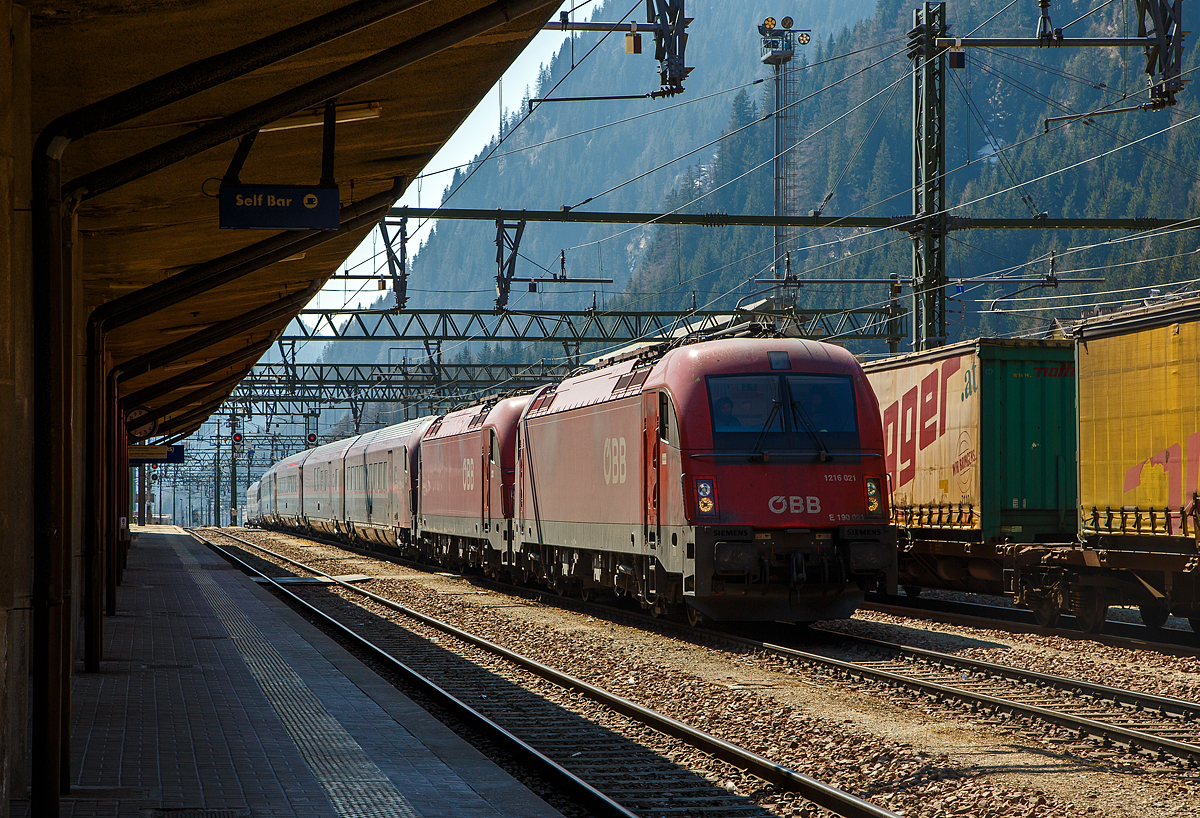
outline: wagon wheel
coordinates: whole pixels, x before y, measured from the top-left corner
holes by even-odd
[[[701,627],[707,622],[707,618],[704,614],[689,603],[685,602],[684,606],[686,610],[688,624],[694,627]]]
[[[1057,626],[1061,611],[1058,606],[1056,598],[1052,596],[1040,599],[1033,605],[1032,610],[1036,624],[1041,627],[1052,628]]]
[[[582,587],[580,590],[580,598],[585,602],[591,603],[595,601],[596,597],[596,589],[592,587]]]
[[[1164,605],[1157,603],[1144,603],[1139,606],[1139,612],[1144,625],[1148,628],[1154,630],[1160,629],[1165,623],[1169,615],[1169,609]]]
[[[908,598],[915,599],[919,597],[922,590],[920,586],[912,585],[905,585],[903,588],[905,594]]]
[[[1099,633],[1106,620],[1108,608],[1101,589],[1091,586],[1084,586],[1072,594],[1072,612],[1076,619],[1076,628],[1085,633]]]

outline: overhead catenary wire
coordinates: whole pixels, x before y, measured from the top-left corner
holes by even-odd
[[[898,55],[905,52],[901,51],[897,51],[889,55],[874,63],[872,63],[857,71],[839,80],[832,83],[828,86],[815,92],[804,98],[791,104],[797,104],[806,100],[816,95],[832,88],[848,80],[860,75],[866,71],[885,62]],[[893,39],[885,41],[881,43],[871,45],[845,54],[839,55],[814,63],[803,66],[792,70],[806,70],[817,66],[823,64],[828,63],[851,56],[863,53],[867,51],[882,47],[899,41],[904,38],[893,38]],[[568,249],[574,250],[589,246],[592,244],[598,244],[602,241],[609,240],[616,237],[616,235],[621,235],[632,230],[640,229],[645,227],[645,225],[639,225],[638,227],[630,228],[630,230],[626,230],[612,236],[606,237],[597,241],[593,242],[589,242],[585,244],[576,246]],[[679,158],[684,158],[688,155],[692,154],[699,150],[702,150],[710,145],[714,143],[730,136],[734,135],[737,131],[729,133],[724,134],[719,138],[695,150],[691,151],[687,154],[681,157],[675,157],[677,158],[671,161],[678,161]],[[753,122],[748,124],[739,130],[743,130],[748,127],[752,126],[766,120],[769,117],[763,117]],[[497,144],[489,154],[489,155],[485,157],[477,163],[477,166],[485,162],[490,158],[492,154],[499,145],[499,142]],[[749,85],[757,84],[765,80],[761,78],[749,83],[746,83],[741,86],[735,86],[735,90],[739,87],[745,87]],[[725,184],[728,184],[739,179],[743,177],[749,173],[753,172],[763,166],[763,164],[752,169],[745,174],[743,174],[736,179],[731,181]],[[853,111],[851,111],[839,118],[833,122],[829,123],[820,130],[823,130],[836,122]],[[696,198],[693,202],[686,203],[679,208],[686,207],[691,204],[703,197],[703,196]],[[460,185],[451,193],[458,191],[457,190],[461,189],[466,180],[464,179],[463,183],[458,184]],[[504,137],[507,138],[517,129],[515,127]],[[711,195],[711,193],[715,192],[721,188],[717,188],[712,190],[704,195]],[[904,75],[897,80],[896,83],[903,81],[907,75]],[[350,269],[354,269],[360,266],[366,262],[359,262],[359,264],[355,265],[354,268],[347,268]],[[648,114],[643,114],[635,117],[627,118],[630,119],[635,119]],[[870,99],[874,99],[874,96],[878,96],[878,93],[867,100],[866,102],[870,102]],[[815,134],[811,134],[805,139],[815,136]],[[443,206],[447,200],[448,202],[449,197],[442,202]],[[527,114],[525,118],[524,116],[521,121],[523,121],[528,118]],[[359,293],[363,289],[361,285],[359,289]],[[860,105],[852,110],[857,110],[858,107],[862,107]],[[585,133],[588,131],[582,131],[578,133]],[[569,138],[570,134],[569,136],[559,138]],[[670,212],[678,212],[678,208],[677,210]],[[792,147],[796,146],[790,146],[789,151]],[[709,97],[717,95],[713,94]],[[716,93],[722,93],[721,91]],[[720,186],[724,188],[724,185]],[[602,193],[597,195],[603,195]],[[588,53],[591,54],[590,50]],[[551,92],[554,90],[552,88]],[[679,104],[684,104],[683,102]],[[675,107],[674,105],[670,107]],[[610,190],[606,192],[611,192]],[[883,90],[887,90],[886,88]]]
[[[869,64],[865,67],[803,97],[790,103],[782,109],[765,114],[753,121],[731,131],[722,134],[718,137],[646,171],[625,180],[601,192],[588,197],[576,204],[566,207],[567,210],[572,210],[590,203],[623,187],[716,144],[773,118],[786,109],[804,102],[860,75],[872,69],[905,52],[900,50],[874,63]],[[816,132],[801,140],[801,142],[830,126],[876,97],[881,91],[857,106],[824,126]],[[782,151],[781,155],[797,146],[799,142]],[[590,243],[577,246],[579,247],[589,246]],[[757,170],[760,165],[750,171]],[[678,212],[678,209],[670,212]]]
[[[1079,163],[1075,165],[1069,166],[1066,168],[1061,169],[1056,172],[1064,172],[1067,170],[1071,169],[1073,167],[1077,167]],[[1043,176],[1044,177],[1039,177],[1038,180],[1034,180],[1032,181],[1037,181],[1046,178],[1046,176]],[[951,207],[946,209],[948,210],[952,210],[955,208]],[[979,201],[982,199],[977,199],[973,201]],[[991,195],[999,195],[999,191],[998,193]],[[1183,122],[1185,123],[1179,123],[1182,124],[1187,124],[1187,122]],[[1029,182],[1024,182],[1026,183],[1022,183],[1022,184],[1026,184]],[[1053,174],[1047,174],[1047,176],[1051,175]],[[1188,120],[1189,123],[1192,120]],[[963,205],[959,205],[960,208]],[[1154,237],[1152,236],[1146,236],[1149,237]],[[904,193],[900,194],[898,195],[904,195],[902,194]],[[1108,154],[1103,154],[1106,155],[1110,155]],[[1002,192],[1006,192],[1008,191],[1004,191]],[[1010,6],[1012,5],[1011,3]],[[1094,246],[1096,245],[1091,245]]]
[[[978,110],[969,93],[955,74],[951,71],[951,76],[956,87],[965,102],[968,112],[980,127],[993,152],[990,156],[995,156],[1012,183],[1018,184],[1016,172],[1005,154],[999,151],[1001,145],[1000,141],[995,135],[986,120]],[[1036,217],[1040,212],[1033,203],[1032,197],[1021,190],[1020,199],[1032,216]],[[968,164],[972,161],[968,158]]]
[[[469,167],[484,162],[503,158],[576,137],[591,134],[612,127],[670,112],[674,109],[702,102],[756,85],[763,84],[768,78],[759,78],[718,90],[701,96],[679,101],[675,103],[570,133],[515,148],[511,150],[418,175],[414,180],[420,180]],[[901,41],[904,38],[895,38],[886,41],[786,70],[784,74],[809,70],[816,67],[854,56]]]
[[[1187,124],[1187,123],[1198,117],[1193,117],[1180,123],[1176,123],[1150,135],[1144,137],[1140,140],[1122,145],[1102,155],[1105,156],[1110,155],[1130,146],[1137,144],[1138,141],[1142,141],[1179,126]],[[1164,235],[1170,232],[1175,232],[1171,230],[1165,231],[1156,230],[1152,231],[1146,231],[1145,235],[1124,238],[1115,240],[1111,239],[1107,241],[1085,246],[1078,249],[1085,249],[1089,247],[1099,246],[1103,244],[1108,244],[1117,241],[1122,241],[1133,240],[1139,238],[1151,238],[1160,235]],[[1001,194],[1007,192],[1013,188],[1008,188],[1001,191],[997,191],[978,198],[969,202],[954,206],[948,207],[946,210],[947,212],[966,205],[976,203]],[[1066,171],[1090,161],[1097,157],[1090,157],[1090,158],[1058,170],[1057,171],[1053,171],[1038,178],[1032,181],[1037,181]],[[880,230],[888,228],[879,228],[881,229],[872,230],[851,238],[861,238],[867,235],[872,235]],[[713,300],[719,300],[719,297],[724,297],[737,289],[735,288]],[[808,248],[800,248],[803,249],[810,249],[814,247],[825,246],[820,244],[818,245],[812,245]],[[1015,147],[1015,146],[1007,146],[1006,150]],[[833,242],[827,242],[823,244],[828,244]],[[769,248],[764,248],[764,252]],[[904,195],[902,193],[895,195]],[[1023,267],[1029,265],[1020,265]],[[629,231],[621,231],[625,233]],[[584,247],[588,245],[580,245]],[[1029,262],[1033,264],[1037,262]],[[889,198],[895,198],[895,196]],[[997,273],[993,273],[994,276]],[[694,278],[689,280],[694,280]]]
[[[1066,105],[1040,93],[1000,70],[979,60],[976,64],[986,73],[993,75],[998,79],[1002,78],[1039,101],[1069,114],[1082,114]],[[1200,174],[1164,155],[1142,146],[1137,152],[1175,168],[1186,175],[1200,181]],[[1120,143],[1124,141],[1124,137],[1092,119],[1082,119],[1081,122]],[[1123,96],[1103,107],[1099,111],[1130,99]],[[1181,115],[1189,112],[1180,109],[1171,113]]]

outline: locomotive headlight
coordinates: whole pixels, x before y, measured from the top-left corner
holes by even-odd
[[[695,486],[697,508],[699,515],[712,516],[718,513],[714,479],[709,478],[696,479]]]
[[[880,483],[877,478],[865,478],[866,508],[867,515],[876,516],[882,516],[883,510]]]

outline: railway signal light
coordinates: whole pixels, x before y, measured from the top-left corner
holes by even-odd
[[[922,57],[926,49],[927,28],[925,24],[918,24],[913,29],[908,32],[908,36],[907,55],[910,60],[916,60]]]
[[[315,445],[317,441],[317,437],[316,433],[311,432],[307,434],[306,439],[309,445]]]

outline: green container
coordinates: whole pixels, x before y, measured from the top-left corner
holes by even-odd
[[[981,339],[881,361],[863,367],[878,397],[884,422],[888,468],[895,519],[911,538],[963,543],[1066,542],[1073,540],[1076,499],[1075,452],[1075,385],[1072,341]]]

